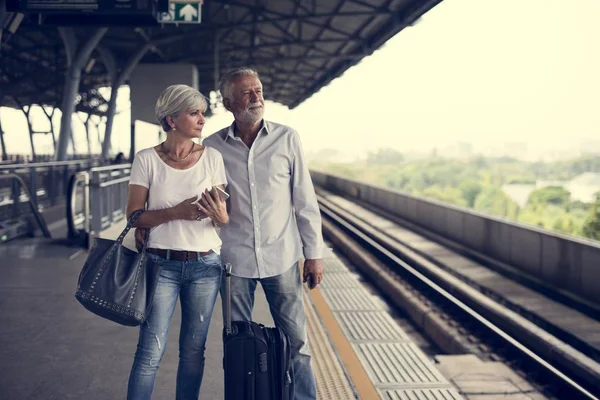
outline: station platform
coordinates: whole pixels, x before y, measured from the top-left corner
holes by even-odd
[[[29,238],[3,244],[0,248],[0,397],[4,400],[73,399],[100,400],[124,399],[130,370],[137,341],[138,329],[121,326],[98,317],[84,309],[74,298],[78,275],[87,255],[86,251],[46,239]],[[352,271],[331,251],[326,258],[326,273],[324,281],[318,289],[304,292],[311,349],[319,399],[434,399],[457,400],[462,398],[431,361],[390,316],[383,301],[369,292]],[[213,313],[207,344],[205,370],[200,399],[223,399],[222,343],[222,321],[221,302],[219,297]],[[157,375],[153,399],[174,399],[178,358],[177,341],[181,316],[178,309],[172,321],[166,352]],[[253,319],[266,325],[273,325],[264,294],[258,285]],[[123,227],[121,223],[102,233],[103,237],[116,238]],[[125,240],[126,245],[134,247],[131,233]]]

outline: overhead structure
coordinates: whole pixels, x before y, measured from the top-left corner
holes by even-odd
[[[232,67],[249,65],[255,67],[261,75],[266,98],[294,108],[359,61],[377,49],[391,37],[414,22],[442,0],[236,0],[207,0],[195,6],[199,12],[187,10],[190,19],[200,19],[200,23],[168,23],[152,25],[128,26],[127,18],[113,19],[120,26],[112,26],[101,39],[82,72],[75,110],[101,115],[107,112],[108,100],[98,93],[98,87],[111,86],[111,75],[126,68],[127,62],[140,47],[148,46],[141,63],[191,63],[198,67],[199,87],[205,94],[214,89],[221,74]],[[60,107],[69,62],[57,26],[38,22],[44,20],[35,15],[25,15],[16,30],[12,22],[17,14],[8,12],[5,17],[0,53],[0,105],[15,107],[25,104],[41,104]],[[64,19],[62,23],[71,25],[78,42],[84,43],[107,19],[93,19],[94,13],[88,13],[77,18]],[[103,54],[111,54],[112,61],[108,64]]]

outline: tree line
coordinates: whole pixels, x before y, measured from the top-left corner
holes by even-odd
[[[539,181],[568,181],[585,172],[600,173],[600,156],[587,155],[571,160],[551,162],[527,162],[508,157],[493,158],[477,156],[464,160],[444,158],[435,154],[428,158],[408,160],[400,153],[390,149],[383,149],[369,154],[364,161],[351,163],[329,162],[312,162],[310,168],[394,189],[413,195],[428,198],[534,226],[592,239],[600,240],[600,193],[596,194],[595,201],[588,203],[572,199],[571,193],[559,183],[531,190],[524,206],[519,206],[502,188],[509,184],[535,185]]]

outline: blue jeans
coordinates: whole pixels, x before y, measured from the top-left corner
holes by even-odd
[[[168,260],[149,253],[148,255],[163,266],[156,289],[151,311],[147,319],[140,328],[139,340],[129,381],[127,400],[147,400],[151,399],[156,373],[164,353],[170,324],[178,297],[180,297],[182,315],[181,328],[179,339],[179,362],[177,376],[176,400],[197,400],[203,376],[205,343],[214,306],[221,282],[222,269],[220,256],[214,252],[192,261],[182,261]]]
[[[252,311],[254,303],[254,295],[257,283],[260,281],[266,296],[275,325],[281,329],[289,337],[292,353],[292,361],[294,369],[294,400],[316,400],[316,387],[311,364],[311,357],[307,339],[307,328],[302,289],[302,284],[298,262],[284,273],[273,277],[260,279],[244,278],[231,276],[231,315],[233,321],[250,321],[252,317]],[[223,289],[221,295],[223,300],[224,293]]]

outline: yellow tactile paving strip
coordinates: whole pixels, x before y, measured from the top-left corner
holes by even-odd
[[[351,387],[329,339],[315,311],[308,294],[305,293],[305,307],[307,314],[308,336],[312,354],[313,355],[312,362],[317,388],[317,398],[320,400],[352,400],[357,399]]]
[[[311,290],[305,289],[305,299],[309,329],[309,341],[312,347],[313,363],[319,396],[318,400],[333,399],[353,399],[374,400],[380,397],[359,359],[322,294],[320,288]],[[337,388],[338,385],[347,387],[341,395],[331,392],[330,387]],[[322,344],[328,350],[317,353],[316,343]],[[311,337],[311,329],[313,335],[320,332],[320,336]],[[348,382],[348,378],[352,382],[353,390]],[[330,369],[328,364],[333,365],[335,369]]]
[[[344,334],[334,315],[322,295],[318,288],[310,291],[310,297],[319,317],[323,327],[326,331],[332,343],[339,358],[343,364],[353,384],[359,399],[371,400],[378,399],[379,396],[369,377],[352,346]],[[356,397],[350,397],[351,400]]]

